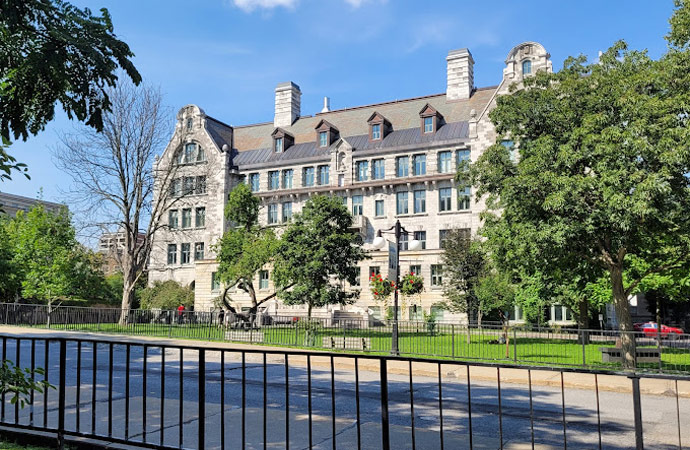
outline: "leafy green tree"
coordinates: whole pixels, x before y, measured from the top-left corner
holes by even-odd
[[[11,218],[0,214],[0,275],[0,299],[4,301],[14,301],[19,294],[21,286],[21,273],[14,260],[14,254],[12,244],[10,240],[10,228]]]
[[[152,309],[157,308],[165,310],[175,310],[178,306],[183,305],[187,307],[193,306],[194,302],[194,292],[191,288],[183,286],[173,280],[168,280],[163,282],[155,281],[153,285],[142,290],[141,293],[141,307],[144,309]]]
[[[492,228],[501,228],[504,240],[528,242],[542,257],[532,259],[543,272],[576,270],[579,264],[585,264],[594,276],[608,276],[620,329],[625,367],[635,367],[635,349],[628,297],[648,274],[665,272],[686,265],[690,248],[690,157],[687,104],[690,97],[690,58],[688,52],[686,24],[687,8],[681,1],[673,19],[669,53],[656,62],[644,52],[631,51],[623,41],[617,42],[594,63],[588,64],[584,56],[566,59],[563,70],[552,74],[540,72],[524,80],[524,88],[498,98],[496,108],[489,114],[499,136],[497,144],[487,149],[472,168],[471,179],[479,196],[488,194],[488,206],[502,212],[487,216],[486,227],[490,237]],[[647,272],[623,281],[630,254],[643,258],[649,265]],[[519,150],[519,161],[513,164],[506,148],[499,141],[510,136]]]
[[[258,216],[260,199],[252,194],[247,184],[240,183],[230,192],[225,211],[226,217],[232,225],[215,247],[219,263],[218,272],[219,279],[225,284],[225,288],[220,298],[224,308],[234,313],[238,311],[232,306],[229,291],[234,285],[248,294],[251,300],[251,307],[247,315],[252,322],[259,306],[276,296],[275,292],[261,299],[257,298],[257,290],[254,283],[258,272],[271,262],[277,247],[278,241],[272,229],[263,228],[259,225]]]
[[[360,244],[357,234],[351,230],[352,217],[347,209],[338,198],[318,195],[311,198],[306,202],[301,213],[296,214],[282,235],[277,250],[274,262],[273,279],[278,291],[278,296],[287,304],[306,304],[308,308],[308,316],[311,317],[312,309],[331,304],[347,304],[356,300],[360,291],[345,290],[344,282],[355,285],[359,271],[358,263],[367,257]]]

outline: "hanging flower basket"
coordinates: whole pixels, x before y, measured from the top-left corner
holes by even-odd
[[[400,281],[400,285],[399,289],[403,296],[410,296],[420,294],[424,289],[424,285],[423,278],[413,272],[411,272],[404,275]]]
[[[380,274],[376,274],[371,276],[369,281],[371,291],[373,296],[375,300],[379,301],[384,300],[390,296],[393,291],[395,287],[394,283],[386,278],[383,278]]]

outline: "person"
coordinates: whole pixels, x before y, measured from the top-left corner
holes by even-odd
[[[183,319],[183,314],[185,310],[185,309],[184,305],[180,304],[177,309],[178,313],[178,324],[181,324]]]

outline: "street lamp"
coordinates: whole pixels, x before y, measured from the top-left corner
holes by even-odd
[[[389,245],[389,280],[391,269],[394,273],[395,282],[394,295],[394,313],[392,333],[391,353],[396,356],[399,355],[398,338],[398,297],[400,250],[400,238],[403,234],[407,236],[413,234],[405,229],[401,225],[398,219],[394,226],[386,230],[378,230],[377,235],[372,244],[374,248],[380,250],[384,248],[387,242]],[[415,239],[408,243],[408,249],[413,251],[421,249],[421,242]],[[394,234],[395,238],[395,243],[393,244],[386,240],[382,235],[384,233],[389,234]]]

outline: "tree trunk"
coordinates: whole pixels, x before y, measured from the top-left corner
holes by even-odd
[[[588,333],[583,330],[589,330],[589,317],[588,304],[586,299],[582,298],[578,302],[578,315],[577,319],[578,323],[578,327],[581,331],[578,337],[578,343],[586,345],[590,343],[590,337]]]
[[[621,348],[623,357],[622,361],[624,369],[634,369],[636,365],[636,344],[633,329],[628,299],[623,286],[622,268],[622,264],[614,265],[609,269],[612,286],[612,290],[615,310],[619,326]]]
[[[129,321],[129,313],[134,303],[135,297],[134,287],[135,287],[136,274],[131,269],[123,274],[123,290],[121,308],[121,314],[119,322],[120,326],[126,326]]]
[[[467,312],[467,321],[466,338],[466,342],[467,344],[471,344],[471,309],[468,301],[466,310]]]

